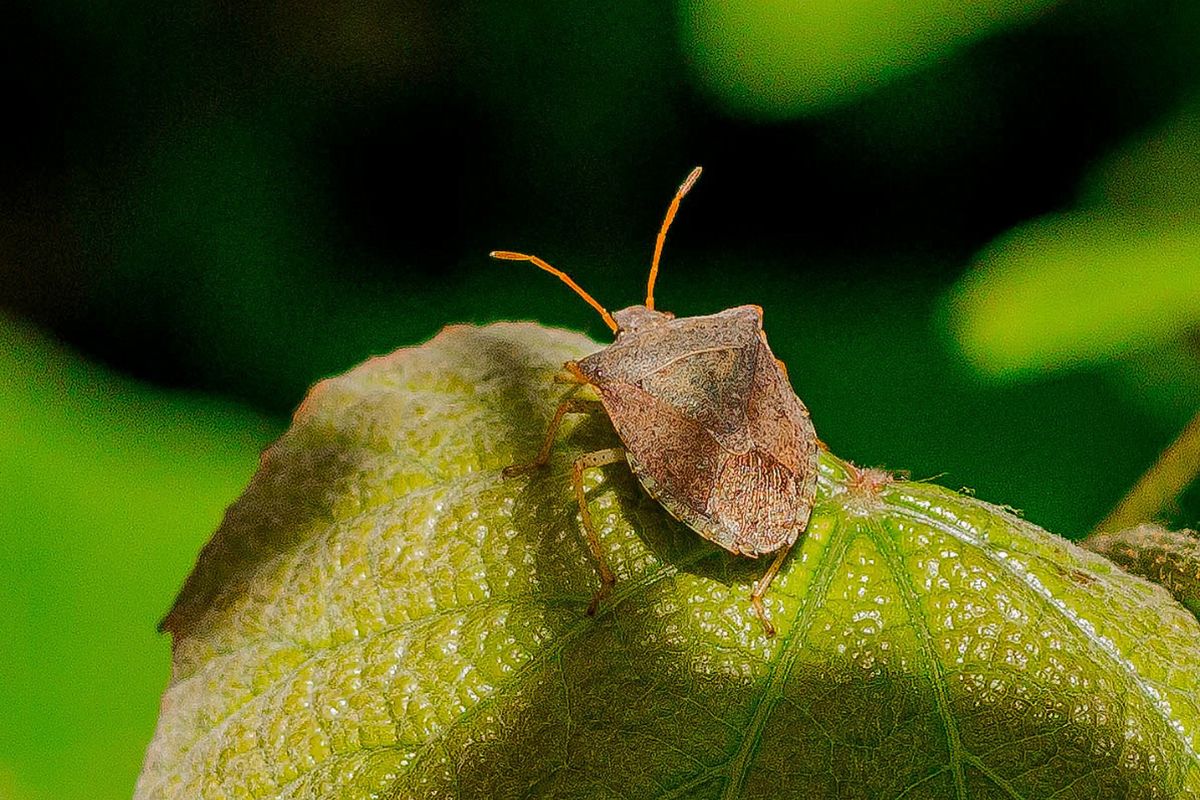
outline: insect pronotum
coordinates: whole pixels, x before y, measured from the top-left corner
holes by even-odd
[[[539,468],[548,462],[558,427],[566,414],[606,412],[623,446],[583,454],[573,462],[573,485],[585,534],[601,583],[586,612],[591,616],[617,580],[605,557],[584,494],[583,472],[625,460],[646,491],[673,516],[730,553],[752,557],[776,554],[770,566],[754,585],[750,601],[768,636],[775,635],[762,600],[788,553],[808,524],[815,494],[819,443],[806,407],[791,389],[784,367],[771,353],[762,326],[762,308],[750,304],[710,315],[681,318],[655,309],[654,290],[665,236],[683,198],[702,173],[697,166],[673,197],[656,239],[644,303],[611,313],[564,273],[538,257],[509,251],[493,251],[493,258],[529,262],[561,279],[597,311],[615,335],[615,342],[594,354],[565,364],[565,379],[574,384],[557,408],[538,454],[530,463],[507,467],[505,477]],[[585,385],[597,392],[599,400],[574,397]]]

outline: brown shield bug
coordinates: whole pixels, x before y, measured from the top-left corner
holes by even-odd
[[[690,173],[673,198],[657,236],[644,304],[610,313],[564,273],[536,256],[506,251],[490,253],[496,259],[527,261],[558,277],[598,311],[615,335],[615,342],[597,353],[565,364],[565,380],[575,384],[555,412],[540,451],[531,463],[506,468],[507,477],[546,465],[564,414],[606,412],[623,446],[584,454],[573,462],[573,484],[585,534],[602,584],[587,609],[590,616],[615,583],[589,512],[582,479],[584,470],[625,460],[646,491],[673,516],[730,553],[752,557],[775,553],[775,558],[753,589],[750,601],[768,636],[775,635],[761,600],[794,543],[807,526],[815,495],[819,442],[806,407],[791,388],[782,364],[773,356],[762,328],[762,308],[748,304],[710,315],[681,318],[654,308],[654,288],[665,235],[683,198],[701,174],[699,166]],[[585,385],[599,394],[599,401],[573,397]]]

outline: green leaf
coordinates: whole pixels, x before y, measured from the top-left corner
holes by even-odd
[[[985,35],[1032,18],[1052,4],[1051,0],[993,0],[989,2],[958,2],[954,0],[909,0],[899,3],[834,0],[808,0],[802,4],[784,0],[684,0],[678,4],[681,25],[700,84],[732,113],[755,118],[783,118],[814,114],[883,85],[901,75],[912,72]]]
[[[1187,387],[1183,413],[1193,412],[1197,374],[1195,346],[1180,345],[1200,324],[1200,105],[1192,105],[1107,159],[1086,178],[1079,210],[1049,215],[1018,226],[984,248],[972,269],[949,295],[950,324],[966,356],[984,372],[999,376],[1024,375],[1056,368],[1131,360],[1144,386]],[[1145,381],[1146,373],[1156,365],[1163,380]],[[1186,350],[1175,357],[1163,357],[1171,349]]]
[[[1053,369],[1109,361],[1172,343],[1200,324],[1200,218],[1160,221],[1085,211],[1048,216],[1018,227],[980,253],[976,267],[954,288],[952,324],[965,355],[985,373],[1023,375]]]
[[[615,441],[605,418],[576,418],[565,428],[550,466],[535,477],[504,480],[499,470],[534,453],[562,388],[550,380],[562,361],[596,349],[583,337],[524,324],[449,328],[431,343],[375,360],[315,388],[200,558],[165,625],[175,636],[174,671],[136,794],[137,799],[222,797],[941,798],[1190,797],[1200,795],[1200,623],[1163,590],[996,507],[923,483],[906,482],[823,455],[818,503],[810,524],[767,599],[779,636],[765,639],[746,598],[765,562],[729,556],[671,519],[620,465],[591,473],[589,501],[620,582],[595,619],[583,615],[597,581],[579,527],[568,474],[571,458]]]
[[[168,643],[155,636],[152,621],[167,607],[195,552],[220,518],[221,511],[255,469],[258,452],[277,430],[273,423],[230,404],[154,388],[111,373],[0,314],[0,748],[0,799],[106,800],[129,797],[158,713],[157,695],[168,672]]]

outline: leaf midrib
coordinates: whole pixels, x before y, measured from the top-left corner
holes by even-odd
[[[920,640],[919,647],[928,668],[933,685],[937,710],[946,731],[950,762],[949,767],[953,775],[956,794],[961,800],[968,798],[963,767],[965,751],[949,702],[948,689],[944,668],[932,641],[933,637],[929,622],[908,572],[899,561],[894,543],[875,517],[867,517],[864,526],[866,535],[882,558],[892,578],[909,621]]]
[[[1001,557],[979,540],[969,536],[957,525],[897,500],[889,505],[891,511],[914,522],[925,525],[970,547],[1038,597],[1041,606],[1051,609],[1067,623],[1097,653],[1120,670],[1159,717],[1165,728],[1169,729],[1180,742],[1188,756],[1196,765],[1200,766],[1200,756],[1193,747],[1189,739],[1171,719],[1162,714],[1157,691],[1150,687],[1138,671],[1126,658],[1117,656],[1071,614],[1050,595],[1048,590],[1042,591],[1028,581],[1026,575],[1016,570],[1008,560]],[[920,500],[920,492],[910,491],[908,496]],[[963,503],[969,498],[962,498]]]
[[[782,688],[789,678],[798,653],[797,646],[806,641],[809,630],[815,618],[814,609],[822,605],[827,595],[837,567],[841,564],[847,549],[855,537],[848,531],[843,531],[843,516],[835,514],[831,517],[839,521],[828,532],[829,540],[817,571],[813,577],[810,590],[803,598],[787,637],[782,643],[767,683],[753,707],[751,720],[741,740],[742,744],[726,763],[727,777],[722,800],[735,800],[741,795],[746,776],[761,743],[762,734],[782,694]],[[837,512],[844,512],[843,505],[835,500],[828,505],[837,505]]]

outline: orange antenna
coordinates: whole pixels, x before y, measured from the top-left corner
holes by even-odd
[[[696,166],[678,189],[669,207],[657,237],[647,288],[647,293],[645,305],[649,309],[654,309],[654,301],[653,294],[658,272],[659,263],[667,231],[671,224],[677,212],[682,199],[692,187],[701,175],[702,167]]]
[[[492,258],[514,261],[529,261],[539,268],[556,276],[566,284],[596,310],[600,313],[605,322],[615,334],[619,328],[609,312],[565,273],[538,257],[510,251],[494,251],[489,254]]]

